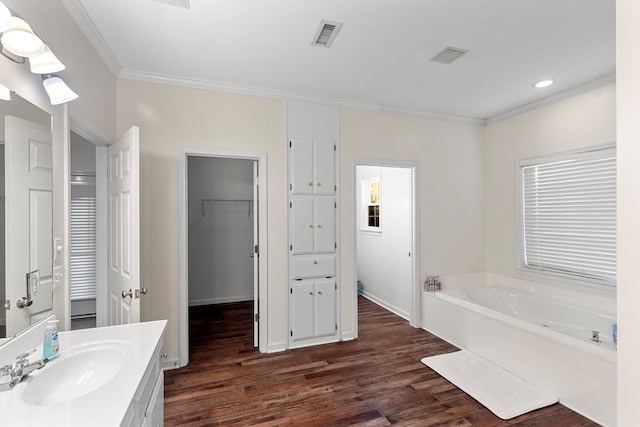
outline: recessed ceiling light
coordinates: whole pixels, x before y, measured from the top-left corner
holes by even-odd
[[[537,82],[533,84],[533,87],[538,88],[543,88],[548,87],[552,85],[557,82],[557,79],[553,78],[549,78]]]

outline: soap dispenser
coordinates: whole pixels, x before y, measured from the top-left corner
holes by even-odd
[[[43,350],[43,358],[51,361],[59,356],[59,351],[58,330],[57,326],[58,320],[50,320],[47,324],[44,335]]]

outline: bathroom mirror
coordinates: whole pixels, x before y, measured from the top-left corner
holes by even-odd
[[[53,285],[52,265],[53,257],[52,232],[52,185],[53,175],[51,118],[49,114],[12,92],[10,101],[0,100],[0,169],[0,241],[0,302],[0,338],[11,337],[51,314]],[[26,295],[29,278],[30,295]],[[37,270],[38,274],[27,274]]]

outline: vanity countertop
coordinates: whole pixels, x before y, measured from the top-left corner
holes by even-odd
[[[162,337],[167,320],[156,321],[65,332],[59,333],[60,356],[39,370],[32,373],[12,390],[0,393],[0,426],[52,427],[56,426],[73,427],[119,426],[123,420],[155,350]],[[47,404],[28,404],[29,398],[25,393],[31,382],[59,363],[59,369],[80,350],[101,343],[109,343],[121,345],[126,348],[126,361],[112,378],[102,386],[84,395],[66,401]],[[33,361],[42,358],[42,344],[29,359]]]

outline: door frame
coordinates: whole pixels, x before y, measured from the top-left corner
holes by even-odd
[[[352,171],[353,195],[352,207],[353,215],[353,242],[352,265],[354,265],[353,298],[353,308],[354,338],[358,338],[358,304],[357,273],[357,240],[359,230],[356,225],[358,222],[358,200],[355,196],[358,192],[357,170],[358,166],[388,167],[411,169],[412,195],[412,272],[413,280],[411,309],[409,322],[411,326],[417,328],[421,327],[421,279],[420,262],[421,258],[420,251],[420,232],[418,214],[418,206],[420,205],[419,172],[419,163],[412,161],[388,160],[362,159],[354,159]]]
[[[178,204],[179,236],[179,367],[186,366],[189,360],[189,330],[188,307],[188,184],[187,180],[188,172],[188,156],[239,159],[258,161],[258,177],[259,193],[258,208],[259,228],[258,232],[259,256],[258,274],[260,279],[258,294],[253,296],[258,299],[260,318],[258,331],[259,335],[259,350],[262,354],[267,352],[268,324],[268,283],[267,194],[267,152],[259,152],[243,151],[220,149],[209,149],[201,147],[180,148],[179,161],[179,200]]]

